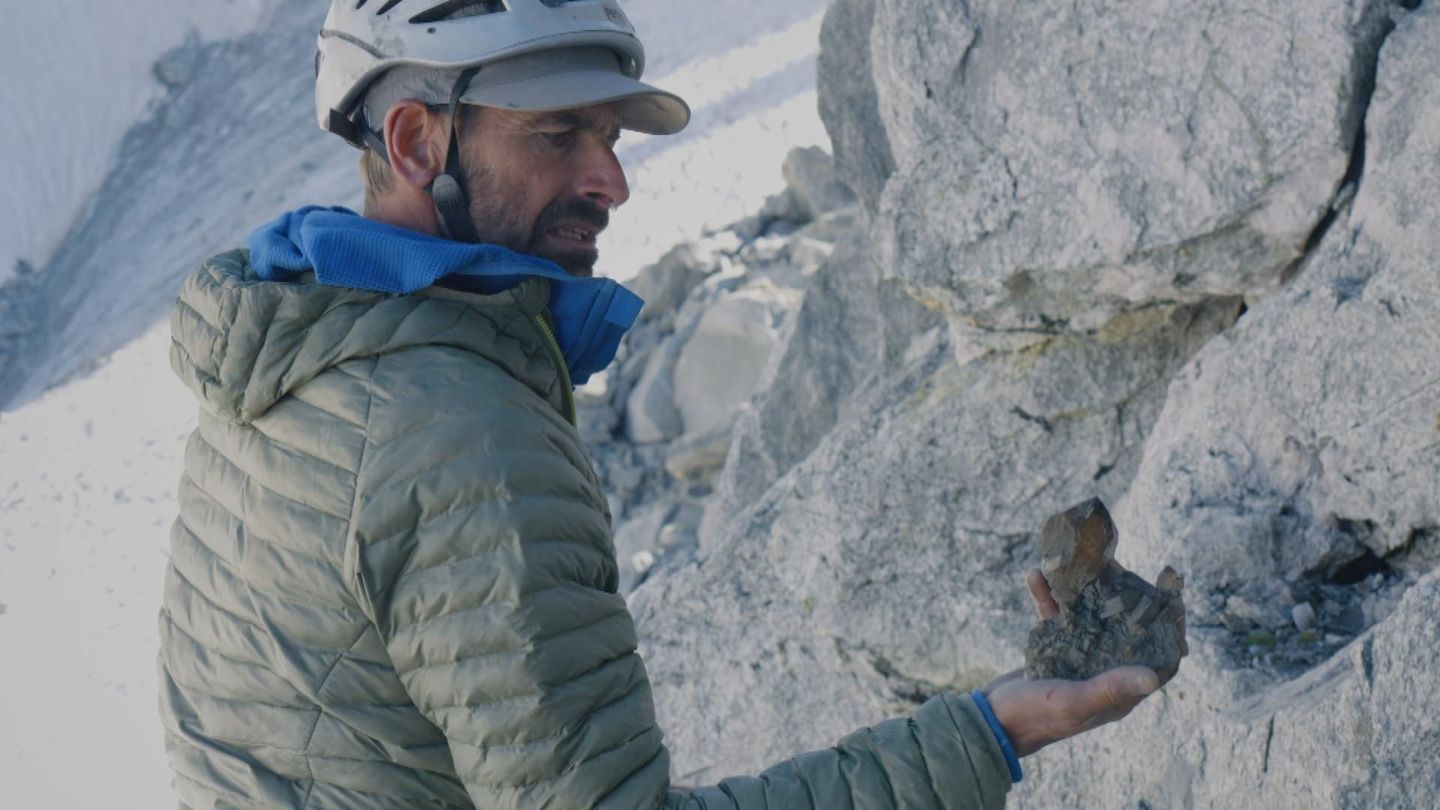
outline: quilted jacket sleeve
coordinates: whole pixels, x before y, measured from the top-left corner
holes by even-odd
[[[664,804],[665,810],[818,810],[862,808],[902,808],[920,810],[954,810],[1003,807],[1011,781],[1002,755],[979,710],[968,697],[945,694],[927,701],[909,718],[895,718],[848,735],[835,747],[798,756],[770,768],[757,777],[731,777],[717,786],[670,792]]]
[[[797,757],[752,778],[729,779],[714,788],[670,789],[668,760],[655,719],[648,678],[637,652],[636,630],[623,598],[616,593],[617,571],[602,494],[573,430],[544,403],[498,370],[470,372],[472,385],[455,386],[456,370],[411,357],[403,373],[387,374],[383,360],[373,375],[368,442],[360,469],[351,532],[350,566],[356,596],[370,613],[413,704],[447,737],[456,770],[478,808],[831,808],[868,807],[962,808],[1001,807],[1010,784],[1003,759],[981,716],[967,698],[943,696],[926,703],[914,715],[853,733],[834,748]],[[418,392],[426,407],[402,409]],[[450,381],[427,390],[427,380]]]

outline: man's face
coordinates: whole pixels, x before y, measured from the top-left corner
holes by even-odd
[[[619,135],[616,104],[606,104],[558,112],[536,113],[476,107],[467,108],[461,138],[470,214],[481,240],[553,261],[573,276],[591,276],[597,258],[596,237],[608,225],[608,212],[627,201],[629,193],[624,173],[613,151]]]

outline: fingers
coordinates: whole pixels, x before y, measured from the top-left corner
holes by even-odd
[[[1159,683],[1156,673],[1145,667],[1132,666],[1109,670],[1087,681],[1003,679],[986,695],[995,714],[1019,756],[1026,756],[1048,745],[1124,717],[1144,698],[1158,689]]]
[[[1085,724],[1089,728],[1123,717],[1142,700],[1160,687],[1159,678],[1155,672],[1145,667],[1120,667],[1103,673],[1086,682],[1085,700],[1080,712],[1091,720]]]
[[[1026,585],[1036,609],[1038,616],[1043,621],[1058,616],[1061,610],[1053,597],[1047,580],[1039,569],[1032,569],[1026,573]]]

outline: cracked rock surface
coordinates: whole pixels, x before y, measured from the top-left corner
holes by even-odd
[[[1190,302],[1218,295],[1262,296],[1279,288],[1283,269],[1299,258],[1344,176],[1363,110],[1364,94],[1392,4],[1386,0],[1250,0],[1157,0],[1139,5],[1061,0],[1022,3],[877,0],[870,46],[883,136],[897,167],[880,197],[877,236],[885,266],[918,294],[989,329],[1093,330],[1117,314],[1158,300]],[[946,216],[934,215],[938,200],[945,200]]]
[[[1182,597],[1183,578],[1167,565],[1152,586],[1114,561],[1119,532],[1101,500],[1092,498],[1048,519],[1040,535],[1041,567],[1061,614],[1041,621],[1030,631],[1025,650],[1027,676],[1034,679],[1051,678],[1083,680],[1120,666],[1141,665],[1162,673],[1174,670],[1188,651],[1185,640],[1185,609]]]
[[[901,712],[940,690],[965,691],[1021,664],[1029,621],[1022,574],[1039,563],[1036,519],[1092,496],[1116,505],[1120,564],[1149,578],[1168,563],[1184,572],[1189,654],[1175,679],[1121,722],[1035,754],[1010,800],[1012,807],[1436,807],[1440,778],[1440,316],[1440,5],[1362,0],[1249,3],[835,0],[822,32],[821,109],[836,146],[838,171],[860,200],[773,346],[754,397],[739,408],[722,463],[711,435],[676,440],[653,462],[715,470],[683,514],[697,541],[668,556],[630,596],[679,784],[755,770]],[[673,520],[637,508],[637,528]]]

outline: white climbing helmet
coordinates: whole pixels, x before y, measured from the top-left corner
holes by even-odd
[[[333,0],[316,43],[316,108],[318,125],[362,149],[370,139],[362,103],[373,82],[393,68],[433,70],[440,79],[465,75],[459,102],[539,111],[620,100],[620,126],[654,134],[671,134],[684,128],[690,117],[689,107],[679,97],[638,81],[644,69],[644,49],[617,0]],[[436,97],[419,100],[443,105],[451,100],[450,87],[442,80],[432,85],[446,88]]]

